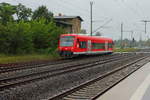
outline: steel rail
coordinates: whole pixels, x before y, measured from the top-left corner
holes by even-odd
[[[30,74],[23,76],[16,77],[12,78],[0,79],[0,90],[4,90],[4,89],[12,87],[18,85],[25,83],[31,82],[45,78],[53,77],[55,76],[64,74],[79,70],[91,67],[91,66],[95,66],[101,64],[109,63],[117,60],[119,60],[122,58],[116,58],[114,59],[109,59],[105,61],[101,62],[95,61],[97,62],[92,62],[91,64],[91,61],[88,65],[88,63],[84,64],[79,64],[71,66],[68,67],[68,66],[64,68],[55,70],[41,72],[39,73]],[[49,73],[53,73],[54,74],[49,74]],[[123,57],[125,56],[120,56]],[[126,59],[128,59],[127,57]]]
[[[90,85],[96,82],[97,81],[98,81],[105,78],[106,77],[115,73],[119,71],[132,65],[138,62],[139,61],[140,61],[146,58],[147,57],[143,57],[141,58],[136,60],[132,62],[121,67],[115,69],[102,75],[97,78],[90,80],[89,81],[79,85],[79,86],[74,87],[66,91],[64,91],[64,92],[49,98],[47,99],[50,100],[63,100],[63,98],[70,94],[71,94],[77,91],[86,87],[88,87],[88,85]],[[95,96],[91,99],[87,99],[85,98],[83,99],[90,100],[95,100],[95,98],[96,98],[105,92],[112,87],[108,87],[110,88],[106,88],[108,89],[102,92],[102,93]],[[118,83],[114,84],[115,85]],[[72,100],[74,100],[73,98]]]
[[[16,66],[14,65],[15,66],[10,66],[0,67],[0,74],[10,72],[16,71],[29,69],[33,68],[42,67],[48,66],[51,65],[49,66],[59,64],[64,64],[70,62],[78,61],[82,59],[75,58],[73,59],[69,60],[71,59],[67,60],[69,59],[65,59],[53,62],[44,62],[46,63],[43,62],[39,64],[39,63],[24,64],[22,65],[20,64]],[[108,55],[107,56],[103,55],[99,57],[107,57]],[[111,55],[113,56],[117,55],[115,54]],[[87,55],[86,59],[88,57]],[[86,57],[81,57],[84,58]],[[97,55],[96,57],[98,57]]]

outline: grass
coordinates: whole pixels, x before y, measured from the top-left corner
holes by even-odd
[[[139,49],[133,48],[125,48],[123,49],[115,49],[114,52],[133,52]]]
[[[8,55],[0,54],[0,64],[14,63],[19,62],[27,62],[41,60],[52,60],[60,58],[59,57],[57,54],[50,55],[42,54],[37,54],[23,55],[15,55],[11,56],[13,55]]]
[[[49,55],[51,54],[47,55],[49,54],[32,54],[28,55],[30,54],[26,55],[8,55],[0,54],[0,64],[14,63],[21,62],[27,62],[41,60],[54,60],[60,58],[58,54],[56,53],[52,53],[54,54]],[[138,50],[134,48],[125,48],[123,49],[115,49],[114,52],[132,52]]]

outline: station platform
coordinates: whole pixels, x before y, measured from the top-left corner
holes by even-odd
[[[132,74],[128,77],[112,88],[107,92],[105,93],[97,99],[95,100],[150,100],[150,63],[148,63],[141,68]]]

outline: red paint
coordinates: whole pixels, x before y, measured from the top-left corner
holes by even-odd
[[[106,40],[109,44],[110,42],[113,46],[113,40],[111,38],[107,38],[94,36],[89,36],[74,34],[64,34],[59,37],[68,36],[74,36],[75,37],[74,41],[74,45],[71,47],[60,47],[60,42],[59,40],[58,50],[60,51],[64,51],[79,52],[87,52],[88,50],[88,48],[79,48],[79,41],[84,41],[88,42],[88,40],[91,40],[91,43],[100,43],[105,44]],[[108,48],[107,51],[105,46],[105,49],[91,49],[91,51],[95,52],[98,51],[106,51],[113,52],[113,48]],[[88,46],[88,43],[85,45]],[[91,47],[92,48],[92,44]]]

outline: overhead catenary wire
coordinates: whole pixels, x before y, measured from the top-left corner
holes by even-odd
[[[112,19],[110,19],[107,21],[102,25],[93,31],[93,33],[97,32],[98,30],[102,28],[106,25],[112,21]]]
[[[127,8],[125,9],[129,9],[129,11],[133,13],[135,16],[136,14],[138,18],[141,19],[145,16],[144,15],[142,11],[143,10],[138,8],[140,8],[138,2],[135,2],[133,5],[135,6],[130,6],[130,5],[126,3],[128,2],[123,1],[119,2],[119,1],[113,0],[117,3],[119,3],[119,7],[120,6],[124,7],[123,6]],[[126,22],[130,22],[127,20],[129,19],[128,16],[123,16],[127,18],[126,21]],[[136,7],[136,8],[135,9],[135,7]],[[138,29],[139,29],[139,28],[138,27]],[[136,30],[136,29],[135,28],[135,30]]]
[[[69,11],[70,13],[70,11],[78,13],[80,15],[86,15],[86,16],[90,14],[86,11],[81,8],[83,7],[79,7],[82,9],[78,9],[75,7],[76,6],[72,4],[67,1],[61,0],[58,1],[60,2],[55,1],[55,3],[60,4],[58,5],[62,7],[61,8]]]
[[[82,6],[82,7],[78,5],[72,4],[71,2],[63,0],[60,0],[67,4],[73,6],[77,8],[79,8],[83,11],[85,12],[89,12],[89,10],[88,9],[84,9],[86,8]]]
[[[77,7],[78,8],[84,13],[86,13],[87,16],[85,17],[91,17],[89,16],[90,10],[91,9],[87,8],[87,10],[85,6],[80,6],[76,4],[73,4],[73,3],[66,0],[62,0],[60,1],[66,4],[71,6],[69,7],[74,7],[76,11]],[[100,17],[99,14],[94,15],[96,14],[93,15]],[[97,22],[99,21],[95,20],[93,21]],[[77,3],[82,3],[80,1]],[[77,1],[79,0],[74,0]],[[90,6],[86,6],[88,7]],[[93,1],[93,3],[94,3],[94,2]]]
[[[62,6],[67,9],[67,8],[70,9],[71,8],[73,10],[73,9],[76,10],[76,8],[81,8],[81,11],[79,13],[81,13],[81,11],[85,14],[86,13],[87,16],[86,17],[90,17],[89,14],[90,11],[84,8],[79,6],[79,5],[75,5],[68,1],[65,0],[60,0],[62,2],[62,4],[66,5],[66,7],[65,6]],[[99,22],[97,20],[92,20],[92,24],[93,22]],[[96,16],[98,16],[98,14]],[[69,5],[69,6],[68,5]],[[75,9],[74,8],[75,8]],[[89,8],[88,8],[89,9]],[[85,17],[85,16],[84,16]],[[84,23],[85,24],[85,23]]]
[[[137,5],[134,5],[137,7],[135,8],[132,6],[131,6],[124,1],[121,1],[121,5],[122,4],[128,9],[135,14],[141,17],[143,16],[138,9]],[[136,3],[138,2],[134,3],[134,4],[138,4]],[[117,2],[117,1],[116,0],[116,2]]]
[[[144,11],[141,6],[137,1],[136,3],[136,8],[139,8],[141,13],[142,13],[143,17],[145,16]]]

